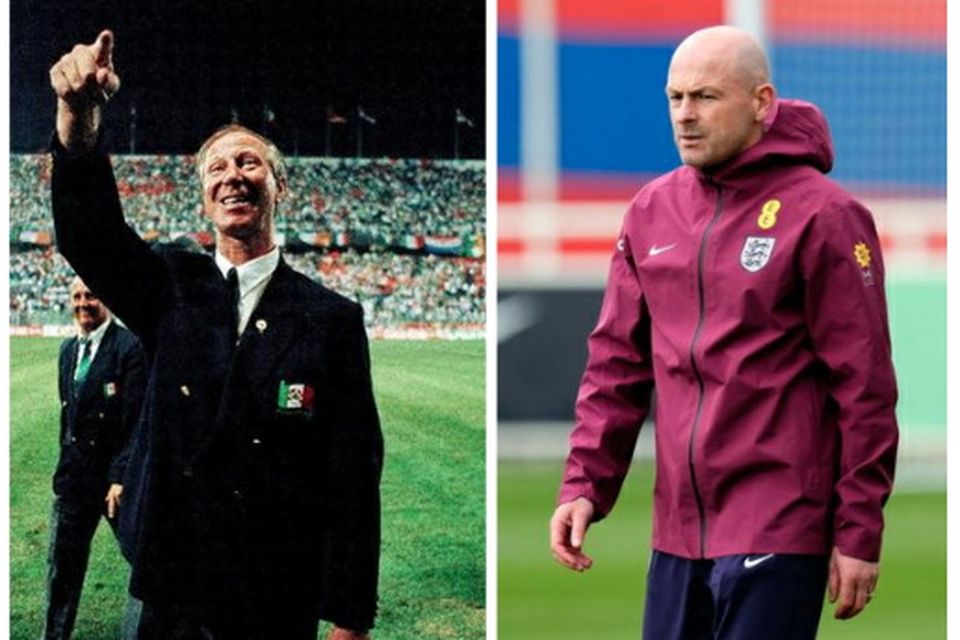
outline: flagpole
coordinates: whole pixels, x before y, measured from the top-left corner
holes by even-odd
[[[131,155],[136,154],[136,119],[137,115],[135,103],[132,103],[130,109],[129,145],[129,150]]]
[[[331,157],[331,124],[330,120],[332,116],[332,107],[328,106],[326,111],[325,120],[325,157]]]
[[[362,127],[363,119],[360,114],[360,108],[358,107],[357,115],[356,119],[357,125],[357,141],[356,158],[362,158],[362,143],[363,139],[362,132]]]
[[[454,159],[459,161],[459,124],[460,126],[459,117],[459,110],[455,111],[454,124]]]

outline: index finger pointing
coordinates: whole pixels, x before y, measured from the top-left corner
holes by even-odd
[[[114,43],[114,37],[112,31],[106,29],[99,34],[97,39],[92,46],[94,56],[99,66],[108,66],[112,65],[112,51]]]

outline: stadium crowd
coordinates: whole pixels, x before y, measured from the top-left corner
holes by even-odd
[[[328,233],[335,238],[348,238],[353,246],[410,246],[410,236],[472,237],[483,233],[485,193],[482,162],[335,158],[288,158],[288,199],[278,213],[277,228],[281,234]],[[113,161],[118,186],[128,221],[146,238],[168,239],[182,233],[208,229],[201,215],[193,156],[114,156]],[[49,174],[48,159],[42,155],[12,155],[11,160],[11,231],[15,239],[25,232],[52,232],[48,189]]]
[[[288,158],[288,194],[276,221],[278,239],[291,247],[284,255],[293,267],[363,304],[369,327],[480,325],[484,322],[485,277],[482,256],[485,199],[483,163],[474,161],[451,161],[327,158]],[[10,301],[11,325],[68,321],[68,285],[74,273],[54,249],[50,206],[50,163],[46,155],[12,155],[11,160],[11,238]],[[127,220],[148,241],[168,242],[187,234],[194,238],[210,229],[200,210],[193,156],[113,156],[113,164]],[[454,239],[454,248],[442,256],[430,254],[429,237]]]
[[[350,249],[343,251],[310,251],[303,253],[283,253],[292,267],[363,305],[367,327],[399,327],[413,325],[450,326],[482,325],[484,321],[485,270],[483,260],[429,255],[405,255],[388,251],[363,253]],[[10,268],[10,325],[69,322],[69,285],[74,275],[69,265],[53,248],[11,251]]]

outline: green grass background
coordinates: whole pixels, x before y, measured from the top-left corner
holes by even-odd
[[[614,512],[589,530],[585,550],[595,561],[593,569],[579,575],[560,566],[551,557],[548,547],[548,525],[562,471],[562,462],[501,462],[499,466],[498,609],[499,640],[557,640],[578,638],[631,639],[640,638],[649,550],[653,463],[635,463]],[[818,637],[823,640],[859,639],[882,640],[927,640],[946,636],[946,497],[944,493],[894,493],[886,509],[886,527],[880,579],[873,603],[859,616],[846,622],[832,619],[832,609],[825,607]]]
[[[380,614],[375,635],[378,639],[435,638],[439,639],[482,638],[485,632],[485,601],[484,346],[482,341],[452,342],[373,341],[371,348],[374,383],[386,444],[386,459],[382,486],[383,536],[380,589]],[[19,640],[39,637],[43,612],[49,513],[51,500],[50,478],[57,458],[58,406],[56,387],[58,339],[12,338],[10,356],[11,403],[10,466],[10,639]],[[102,524],[95,539],[74,636],[75,640],[115,639],[119,636],[128,570],[106,525]]]

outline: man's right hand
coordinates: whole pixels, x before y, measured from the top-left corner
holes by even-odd
[[[119,90],[120,80],[114,70],[112,58],[113,36],[112,31],[104,30],[91,45],[78,44],[50,69],[51,84],[58,98],[56,129],[61,144],[70,151],[94,147],[101,117],[101,107]]]
[[[582,552],[582,548],[587,529],[592,521],[595,510],[593,503],[584,497],[580,497],[575,500],[558,506],[550,522],[550,535],[551,549],[556,560],[571,569],[577,571],[583,571],[590,568],[593,562],[591,558]]]

